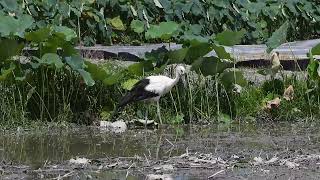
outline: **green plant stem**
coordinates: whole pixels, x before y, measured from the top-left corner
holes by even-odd
[[[219,96],[218,81],[218,75],[215,75],[215,86],[216,94],[217,108],[217,115],[220,116],[220,107]]]

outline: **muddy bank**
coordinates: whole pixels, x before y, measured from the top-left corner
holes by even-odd
[[[167,175],[173,179],[205,179],[211,177],[217,179],[320,179],[320,154],[319,150],[320,136],[319,126],[315,124],[296,123],[290,124],[267,123],[256,126],[242,125],[235,125],[227,127],[221,125],[207,126],[194,126],[163,128],[156,130],[130,130],[123,134],[113,134],[94,128],[81,127],[67,130],[63,129],[47,129],[34,132],[29,131],[2,133],[0,140],[1,173],[3,178],[11,179],[18,178],[57,178],[62,177],[74,179],[82,178],[105,179],[143,179],[151,175]]]

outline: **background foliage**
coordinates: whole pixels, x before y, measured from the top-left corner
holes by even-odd
[[[150,39],[158,30],[165,31],[171,24],[158,24],[165,21],[174,21],[178,23],[177,30],[172,38],[176,41],[203,37],[214,36],[218,33],[228,30],[238,31],[242,29],[246,29],[246,35],[243,44],[267,42],[267,39],[278,29],[287,22],[289,27],[288,40],[310,39],[311,38],[319,37],[320,21],[320,2],[316,0],[209,0],[205,1],[199,0],[143,0],[139,1],[125,0],[50,0],[46,1],[34,0],[2,0],[0,3],[0,13],[9,13],[17,17],[27,14],[31,15],[35,21],[32,28],[36,29],[45,27],[49,24],[61,26],[62,25],[74,29],[81,38],[81,42],[86,45],[91,45],[97,43],[103,44],[122,43],[127,43],[131,44],[144,42],[163,41],[167,41],[168,39],[165,34],[158,40]]]

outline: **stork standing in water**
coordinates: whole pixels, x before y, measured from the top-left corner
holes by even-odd
[[[175,86],[178,82],[181,77],[181,76],[185,74],[185,69],[182,65],[178,65],[175,70],[175,78],[173,79],[166,76],[161,75],[155,76],[150,76],[143,79],[136,83],[133,87],[120,101],[112,116],[112,120],[114,120],[115,115],[119,112],[127,105],[130,103],[140,101],[152,101],[157,103],[157,113],[161,124],[162,124],[162,120],[161,118],[159,102],[160,98],[171,90],[173,86]]]

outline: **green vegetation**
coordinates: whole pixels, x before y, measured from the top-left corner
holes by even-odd
[[[313,55],[320,55],[320,45],[313,48],[309,55],[310,59],[307,81],[301,81],[295,78],[274,79],[274,75],[281,69],[275,66],[265,72],[273,77],[260,87],[249,85],[240,70],[235,68],[236,61],[225,50],[224,46],[231,46],[245,42],[267,42],[269,52],[288,39],[296,38],[297,34],[291,32],[292,26],[297,27],[292,22],[308,22],[309,17],[317,17],[318,9],[312,9],[317,2],[281,2],[281,13],[272,14],[279,2],[255,2],[247,3],[243,1],[217,2],[210,6],[202,2],[183,3],[179,1],[171,3],[164,0],[154,1],[140,1],[135,4],[128,1],[27,1],[12,1],[6,0],[0,2],[0,104],[0,125],[13,127],[33,124],[37,122],[71,122],[81,124],[91,124],[96,120],[108,120],[119,98],[137,82],[141,77],[162,72],[170,73],[175,64],[185,64],[191,67],[187,77],[187,88],[177,85],[170,94],[161,100],[161,106],[165,123],[175,124],[217,121],[215,122],[230,123],[232,119],[251,120],[262,116],[280,120],[292,120],[298,118],[319,117],[320,98],[319,87],[320,83],[319,62],[313,59]],[[130,41],[151,42],[179,42],[183,44],[183,48],[176,50],[161,48],[146,54],[144,59],[140,59],[138,63],[123,67],[111,62],[96,64],[82,58],[74,47],[80,43],[90,44],[97,43],[126,42],[119,37],[129,36]],[[142,116],[143,104],[137,104],[127,108],[119,117],[127,120]],[[284,91],[290,85],[294,87],[295,95],[293,100],[283,100]],[[282,99],[281,103],[269,109],[264,106],[277,97]],[[212,50],[216,52],[217,56],[205,57]],[[263,25],[263,30],[246,27],[252,26]],[[155,108],[150,108],[151,117],[155,117]],[[243,19],[245,17],[252,19],[253,25]],[[312,28],[303,32],[314,33]],[[150,12],[158,12],[160,16],[156,14],[150,16]],[[217,20],[226,24],[215,24]],[[235,10],[237,14],[227,15]],[[207,12],[204,18],[200,12]],[[111,16],[105,18],[104,13]],[[299,9],[296,14],[293,9]],[[310,9],[303,9],[310,5]],[[288,13],[295,14],[289,17]],[[122,20],[129,19],[128,23]],[[308,16],[302,16],[307,12]],[[317,27],[316,22],[312,26]]]
[[[249,0],[209,0],[207,1],[195,0],[188,1],[184,0],[143,0],[139,1],[125,0],[50,0],[46,1],[32,0],[2,0],[0,3],[0,9],[4,15],[8,13],[14,16],[19,17],[25,14],[32,16],[35,22],[32,26],[32,29],[38,29],[52,25],[69,27],[77,32],[78,37],[81,37],[81,42],[85,45],[121,43],[132,44],[147,42],[155,42],[168,40],[167,38],[161,39],[154,39],[152,34],[160,30],[164,32],[171,31],[171,24],[160,24],[163,22],[173,21],[177,23],[177,31],[172,38],[176,42],[181,42],[195,38],[200,39],[208,39],[226,30],[240,31],[242,28],[247,30],[243,43],[249,44],[267,42],[272,33],[278,29],[284,24],[289,27],[288,40],[308,39],[312,38],[319,37],[320,15],[319,1],[315,0]]]

